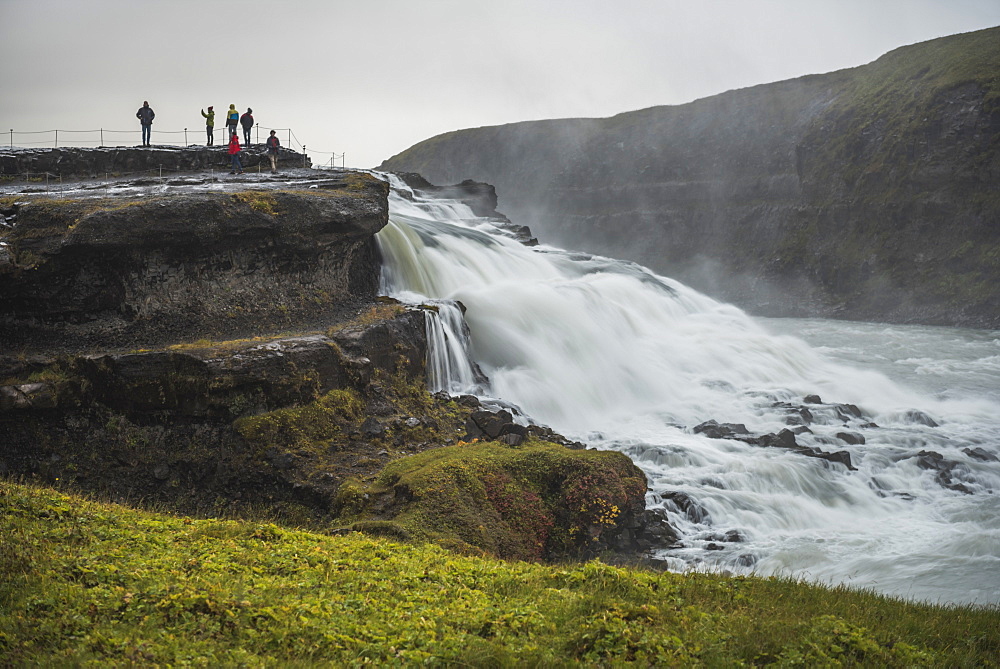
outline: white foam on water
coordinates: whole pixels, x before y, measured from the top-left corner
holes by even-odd
[[[493,395],[517,405],[534,420],[597,447],[624,451],[646,472],[652,488],[648,503],[665,507],[684,544],[660,552],[674,566],[803,576],[822,582],[848,583],[910,598],[949,602],[1000,602],[1000,463],[973,457],[966,450],[1000,458],[1000,348],[997,333],[808,320],[757,319],[632,263],[544,246],[525,247],[459,202],[423,197],[389,174],[394,193],[390,200],[390,223],[378,236],[384,259],[383,291],[407,301],[458,300],[466,307],[467,333],[463,333],[458,308],[447,307],[428,317],[433,346],[431,388]],[[791,410],[804,406],[813,413],[812,432],[797,435],[798,444],[827,452],[847,450],[857,472],[839,464],[785,450],[696,435],[691,428],[707,420],[741,424],[757,435],[787,428]],[[673,492],[686,493],[708,516],[693,520],[668,499]],[[948,464],[946,474],[920,466],[920,451],[939,453]],[[468,355],[481,366],[492,384],[484,389],[461,358]],[[846,431],[864,436],[865,444],[850,445],[836,434]],[[839,404],[856,404],[863,418],[837,413]],[[824,404],[804,405],[805,395],[820,395]],[[737,532],[744,541],[723,541],[729,531]]]

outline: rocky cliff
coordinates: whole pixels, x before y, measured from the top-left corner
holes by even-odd
[[[122,192],[107,196],[102,189],[45,196],[11,195],[0,198],[0,211],[12,224],[0,240],[0,339],[9,344],[39,346],[71,341],[75,347],[135,345],[230,335],[267,326],[288,328],[312,320],[324,311],[331,315],[375,296],[380,268],[373,235],[388,222],[387,184],[365,174],[348,174],[251,187],[234,182],[221,192],[195,179],[168,192],[128,182]]]
[[[375,235],[388,221],[388,184],[368,174],[301,170],[271,178],[220,177],[202,172],[166,182],[147,179],[115,180],[113,188],[80,182],[58,185],[46,194],[29,184],[0,185],[0,474],[189,514],[260,516],[323,529],[358,530],[439,542],[464,550],[523,559],[579,557],[606,550],[637,551],[674,536],[661,516],[643,513],[645,481],[641,471],[620,454],[588,451],[543,427],[515,423],[510,413],[482,407],[475,397],[432,396],[426,389],[427,320],[435,309],[407,306],[376,295],[380,271]],[[415,456],[424,452],[478,474],[456,479],[450,489],[465,505],[459,509],[419,485],[434,467]],[[496,192],[486,184],[467,183],[441,188],[419,180],[424,193],[443,192],[496,219]],[[379,473],[389,464],[422,472],[406,484],[386,485]],[[612,516],[582,505],[581,500],[602,500],[618,508]],[[483,496],[484,482],[503,486]],[[512,236],[529,232],[509,225]]]
[[[605,119],[563,119],[457,131],[431,138],[384,162],[382,169],[419,172],[436,183],[470,178],[494,183],[501,196],[500,208],[516,221],[530,224],[548,242],[636,260],[704,291],[766,315],[820,315],[858,319],[1000,327],[1000,105],[1000,27],[900,48],[863,67],[739,90],[678,106],[650,108]]]

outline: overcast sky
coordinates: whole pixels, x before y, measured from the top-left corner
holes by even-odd
[[[133,130],[135,135],[106,135],[106,143],[139,144],[136,110],[147,99],[156,112],[153,142],[183,137],[155,132],[189,130],[189,142],[203,141],[204,125],[199,109],[212,104],[220,114],[233,102],[242,113],[249,105],[262,126],[291,128],[317,163],[331,157],[316,151],[346,153],[347,166],[370,167],[424,139],[450,130],[545,118],[600,117],[661,104],[679,104],[727,90],[865,64],[896,47],[946,35],[1000,25],[1000,0],[471,0],[196,0],[0,0],[0,132],[61,129],[60,144],[97,135],[70,135],[66,130]],[[17,144],[52,139],[52,135],[14,135]]]

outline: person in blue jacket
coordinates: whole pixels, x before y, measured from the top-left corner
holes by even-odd
[[[240,115],[236,109],[234,104],[231,104],[227,113],[226,123],[229,136],[233,135],[237,133],[237,127]]]

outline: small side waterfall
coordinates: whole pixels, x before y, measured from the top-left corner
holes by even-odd
[[[482,394],[487,390],[482,374],[478,374],[470,354],[470,339],[469,330],[458,304],[452,301],[435,300],[430,302],[424,312],[427,326],[428,348],[427,356],[428,386],[432,392],[445,391],[452,395],[467,394]]]

